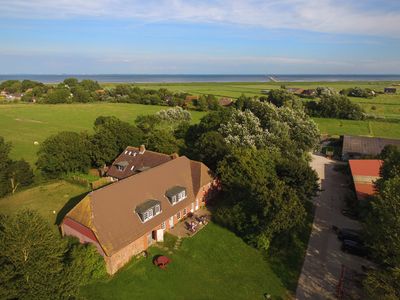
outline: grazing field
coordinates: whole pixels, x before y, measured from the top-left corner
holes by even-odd
[[[23,158],[33,164],[36,160],[36,152],[40,146],[34,144],[35,140],[40,143],[49,136],[61,131],[92,131],[93,123],[96,118],[101,115],[113,115],[132,124],[138,115],[145,114],[151,114],[168,107],[136,104],[112,103],[93,103],[91,104],[68,104],[50,105],[14,104],[0,105],[0,136],[13,143],[11,156],[16,159]],[[377,136],[395,138],[400,138],[400,94],[395,95],[379,95],[371,99],[357,98],[350,98],[354,102],[359,103],[368,114],[375,116],[380,120],[355,121],[331,119],[315,118],[322,133],[333,135],[343,134]],[[279,88],[282,84],[288,87],[313,88],[320,86],[329,86],[337,90],[350,87],[369,87],[381,91],[387,86],[391,86],[394,82],[298,82],[282,83],[266,82],[264,83],[150,83],[136,84],[141,87],[158,89],[165,88],[175,91],[186,92],[193,94],[214,94],[218,96],[238,97],[243,93],[249,96],[260,96],[263,89]],[[201,112],[191,111],[194,123],[198,122],[205,113]],[[109,87],[116,84],[103,84]]]
[[[36,160],[36,153],[39,147],[38,145],[33,145],[35,141],[41,143],[50,135],[63,131],[92,131],[94,121],[99,115],[111,116],[115,116],[124,121],[133,123],[138,115],[153,114],[160,110],[169,108],[164,106],[157,106],[134,104],[95,103],[91,104],[60,104],[56,105],[32,104],[14,104],[0,105],[0,136],[3,136],[7,141],[11,141],[13,145],[11,156],[16,159],[23,158],[33,164]],[[206,113],[198,112],[191,112],[193,122],[197,122]]]
[[[150,257],[134,260],[121,270],[111,279],[94,283],[81,289],[83,296],[89,299],[219,299],[264,299],[264,294],[268,293],[275,299],[284,299],[288,292],[259,251],[247,245],[239,238],[229,231],[211,223],[193,237],[184,239],[178,250],[173,250],[172,255],[166,248],[152,247],[149,251]],[[157,269],[152,263],[152,257],[160,254],[169,256],[173,262],[164,270]]]
[[[140,87],[157,89],[160,88],[166,88],[178,92],[186,92],[197,95],[206,94],[212,94],[219,96],[236,98],[243,94],[247,96],[261,96],[261,90],[266,90],[279,88],[283,85],[286,87],[296,87],[306,89],[316,88],[320,86],[330,87],[338,91],[345,88],[357,87],[368,88],[383,92],[384,88],[397,83],[391,82],[285,82],[268,82],[262,83],[258,83],[150,83],[136,84]],[[366,113],[383,118],[387,118],[400,119],[400,94],[392,95],[381,94],[370,99],[350,97],[352,101],[360,104]],[[400,86],[396,87],[400,90]],[[110,86],[112,84],[105,84]]]
[[[52,224],[58,224],[66,213],[79,202],[88,191],[89,190],[81,186],[62,181],[55,181],[27,189],[0,199],[0,213],[8,214],[13,213],[21,209],[30,209],[38,211],[42,216]],[[58,229],[55,225],[53,228],[58,231]]]
[[[140,87],[157,89],[164,88],[178,92],[186,92],[194,94],[214,94],[218,96],[237,97],[243,93],[249,96],[256,95],[261,95],[261,90],[279,88],[283,85],[287,87],[314,88],[321,86],[326,86],[331,87],[339,91],[342,89],[356,86],[364,88],[369,88],[383,91],[384,87],[391,86],[394,82],[367,82],[363,81],[359,82],[352,82],[253,82],[219,82],[169,83],[140,83],[134,84]],[[117,85],[115,83],[111,84],[101,84],[109,87]]]

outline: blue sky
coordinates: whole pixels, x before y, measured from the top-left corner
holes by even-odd
[[[185,0],[160,1],[112,0],[0,0],[0,74],[62,74],[128,73],[141,74],[305,74],[400,74],[400,0],[277,0],[251,1],[205,0],[201,1]]]

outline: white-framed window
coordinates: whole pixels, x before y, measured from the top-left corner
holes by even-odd
[[[161,229],[166,229],[166,222],[165,221],[161,223]]]
[[[160,213],[160,205],[156,205],[154,208],[155,214],[156,215]]]
[[[187,209],[185,207],[183,210],[183,214],[185,217],[187,213]]]
[[[143,213],[143,220],[144,222],[153,217],[153,210],[151,209],[148,210]]]
[[[181,191],[183,192],[178,193],[178,201],[181,201],[186,198],[186,192],[185,191]]]
[[[176,214],[178,221],[181,217],[181,212],[180,211]]]
[[[174,196],[171,197],[172,203],[173,204],[175,204],[177,202],[177,198],[175,194]]]

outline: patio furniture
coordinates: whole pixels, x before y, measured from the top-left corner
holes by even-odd
[[[154,264],[161,269],[165,269],[166,267],[171,261],[168,257],[161,255],[159,256],[157,256],[154,260]]]

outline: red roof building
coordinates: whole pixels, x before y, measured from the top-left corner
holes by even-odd
[[[381,160],[369,160],[349,160],[349,164],[353,180],[357,198],[360,201],[364,199],[369,196],[373,195],[375,193],[375,189],[374,182],[380,178],[380,169],[382,165],[383,161]]]

